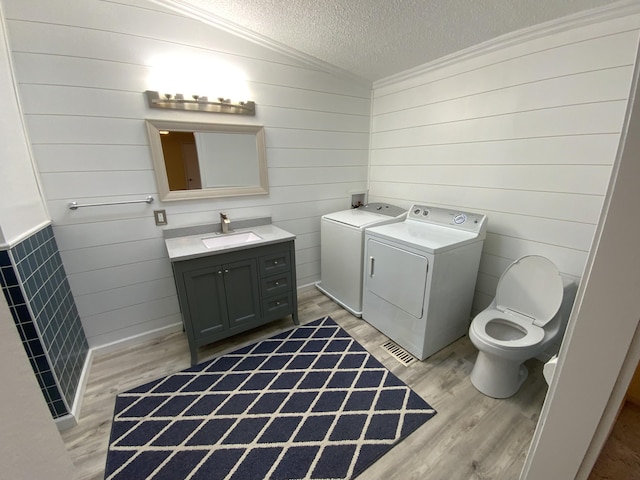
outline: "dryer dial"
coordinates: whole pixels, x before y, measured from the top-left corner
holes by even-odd
[[[466,220],[467,218],[465,214],[459,213],[453,217],[453,219],[454,223],[458,225],[463,224]]]

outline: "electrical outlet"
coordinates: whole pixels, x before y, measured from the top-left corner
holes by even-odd
[[[154,216],[156,225],[160,226],[161,225],[167,225],[167,221],[166,212],[163,208],[163,210],[154,210]]]

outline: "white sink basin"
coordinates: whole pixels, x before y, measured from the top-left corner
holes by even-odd
[[[217,248],[238,245],[247,243],[262,239],[263,238],[252,232],[241,232],[243,233],[226,234],[222,234],[202,239],[203,244],[208,248]]]

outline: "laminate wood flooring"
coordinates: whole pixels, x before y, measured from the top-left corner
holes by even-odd
[[[610,434],[590,475],[588,480],[640,480],[640,405],[627,401],[623,406]]]
[[[514,397],[502,400],[489,398],[475,390],[468,378],[477,352],[466,336],[422,362],[414,362],[406,368],[380,346],[388,339],[363,320],[355,317],[313,288],[299,295],[299,314],[301,324],[329,315],[370,352],[437,410],[438,414],[395,447],[359,476],[359,480],[391,479],[452,480],[481,479],[517,480],[522,468],[547,389],[542,374],[542,363],[536,360],[528,361],[529,376],[520,390]],[[190,366],[186,334],[177,332],[116,351],[94,355],[77,426],[61,434],[78,471],[78,480],[102,480],[116,394],[157,378],[179,371]],[[200,349],[200,360],[206,359],[293,327],[289,317],[252,331]]]

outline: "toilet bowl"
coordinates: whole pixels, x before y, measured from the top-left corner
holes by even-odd
[[[491,304],[474,318],[469,329],[469,337],[479,352],[470,377],[472,383],[481,393],[494,398],[506,398],[515,394],[527,377],[528,372],[523,362],[540,354],[558,335],[562,335],[565,323],[560,310],[564,293],[563,281],[557,268],[550,260],[538,255],[529,255],[520,258],[509,265],[499,280],[496,295]]]

